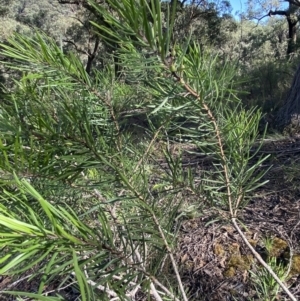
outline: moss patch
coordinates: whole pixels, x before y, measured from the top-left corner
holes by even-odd
[[[214,251],[215,255],[220,256],[220,257],[224,255],[225,253],[225,251],[222,245],[218,243],[217,242],[214,246]]]
[[[238,271],[246,271],[250,269],[251,267],[251,265],[254,260],[252,255],[238,255],[235,254],[231,255],[229,260],[227,264],[227,267],[224,273],[224,276],[227,277],[233,277],[236,273]]]
[[[269,250],[269,257],[274,257],[278,258],[287,250],[288,246],[287,242],[279,238],[276,237],[272,240],[272,244]]]
[[[295,276],[300,274],[300,254],[299,254],[292,256],[292,261],[291,268],[289,276]]]
[[[234,267],[230,267],[226,269],[223,274],[226,278],[230,278],[235,276],[236,272],[236,269]]]

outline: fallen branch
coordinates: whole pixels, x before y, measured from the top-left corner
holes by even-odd
[[[231,220],[235,228],[238,232],[241,237],[252,253],[259,262],[270,274],[278,284],[284,291],[289,297],[292,301],[297,301],[297,299],[295,297],[289,290],[286,286],[279,278],[274,272],[270,266],[263,260],[259,253],[256,252],[256,251],[247,239],[243,232],[241,230],[238,224],[235,217],[234,216]]]

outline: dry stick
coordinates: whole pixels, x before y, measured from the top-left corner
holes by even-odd
[[[232,203],[232,199],[230,187],[230,182],[228,174],[228,170],[226,162],[226,158],[221,137],[221,134],[215,118],[210,109],[203,101],[202,106],[206,111],[212,122],[214,126],[217,137],[219,147],[223,163],[223,169],[226,183],[228,199],[230,215],[231,215],[231,220],[234,226],[244,241],[258,261],[263,265],[272,276],[275,280],[286,293],[292,301],[297,301],[295,297],[278,277],[271,268],[261,257],[255,250],[249,242],[239,227],[236,221],[236,211],[238,210],[233,211]],[[173,71],[173,76],[182,84],[187,91],[199,100],[200,100],[200,97],[196,91],[192,89],[189,85],[185,83],[186,82]],[[238,204],[240,201],[238,199]]]
[[[252,253],[256,258],[272,276],[275,280],[289,297],[291,300],[296,301],[298,300],[295,297],[289,290],[286,286],[278,277],[271,268],[262,258],[259,253],[256,252],[252,245],[251,245],[238,225],[235,217],[232,217],[231,220],[235,228],[238,232],[242,238],[245,243],[251,251]]]
[[[175,295],[171,292],[162,284],[152,275],[145,270],[144,268],[140,268],[136,265],[134,263],[134,267],[136,270],[141,272],[150,279],[152,284],[154,283],[155,284],[159,287],[160,287],[163,292],[161,293],[165,295],[166,295],[175,301],[180,301],[179,299],[175,297]],[[118,276],[114,275],[113,278],[116,279],[120,280],[121,278]],[[136,285],[136,283],[129,282],[129,284],[134,285]],[[153,295],[151,290],[151,295],[155,296]],[[156,288],[154,287],[156,291],[157,292]],[[137,287],[140,288],[140,286]]]
[[[158,286],[163,290],[165,295],[167,295],[173,299],[175,301],[179,301],[179,299],[175,297],[173,293],[171,292],[164,286],[154,277],[151,274],[147,273],[146,268],[145,270],[144,265],[142,265],[142,268],[138,268],[136,269],[144,273],[151,281],[150,288],[151,286],[151,293],[156,299],[157,300],[161,300],[161,298],[158,293],[153,283],[154,283]],[[111,215],[116,222],[116,219],[115,214],[112,212],[111,211]],[[141,253],[135,253],[138,257],[139,261],[141,261],[140,254]],[[115,275],[112,277],[119,280],[121,279],[119,276]],[[134,285],[136,285],[136,283],[130,282],[129,283],[129,284]],[[103,199],[103,197],[102,196],[98,194],[101,198],[102,201]],[[137,288],[140,288],[140,286],[137,286]],[[101,287],[97,287],[100,289],[101,289]]]
[[[152,292],[153,297],[157,300],[162,301],[163,301],[163,300],[158,293],[152,281],[151,280],[150,287],[150,288]]]
[[[179,301],[179,299],[175,297],[173,293],[172,293],[164,286],[154,277],[150,275],[148,275],[152,281],[164,291],[166,295],[170,296],[172,297],[174,301]]]
[[[159,287],[160,287],[163,292],[161,293],[171,298],[175,301],[180,301],[179,299],[175,297],[175,295],[171,292],[162,284],[152,275],[149,273],[143,268],[139,268],[137,265],[133,264],[136,270],[141,272],[150,279],[152,284],[154,283],[155,284]],[[113,278],[116,279],[120,280],[122,278],[114,274]],[[136,283],[130,282],[128,283],[132,285],[137,285]],[[142,288],[139,286],[138,284],[138,288]],[[150,295],[151,294],[154,296],[151,291]],[[154,287],[156,291],[157,291],[155,287]],[[131,262],[130,264],[132,264]],[[104,276],[106,276],[105,274]]]

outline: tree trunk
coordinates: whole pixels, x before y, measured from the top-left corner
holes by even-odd
[[[293,82],[286,99],[285,103],[282,108],[278,112],[276,118],[276,125],[279,130],[287,133],[291,135],[298,134],[300,133],[300,64],[294,77]]]
[[[297,30],[298,17],[296,19],[294,15],[291,16],[288,16],[287,18],[289,30],[289,36],[288,43],[287,54],[289,55],[295,52],[296,48]]]

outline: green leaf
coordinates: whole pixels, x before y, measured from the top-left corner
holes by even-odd
[[[73,262],[75,275],[79,285],[81,296],[81,297],[83,301],[90,300],[90,295],[88,285],[86,281],[86,279],[84,275],[80,269],[78,264],[78,260],[76,254],[76,253],[73,249]]]
[[[153,110],[150,114],[150,115],[154,115],[156,113],[166,104],[169,99],[169,97],[167,97],[164,99],[163,100],[160,105]]]

